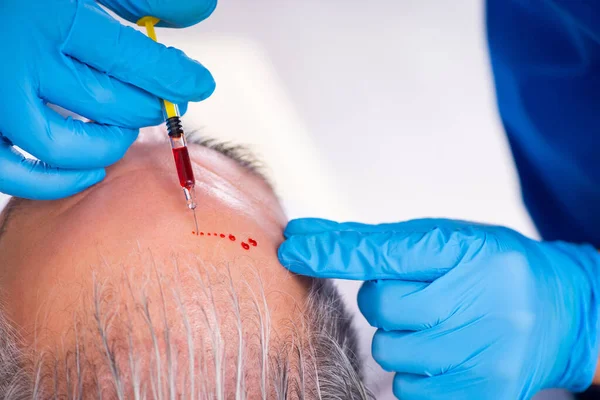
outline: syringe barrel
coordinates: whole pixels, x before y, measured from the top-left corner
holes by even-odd
[[[184,135],[179,136],[181,137],[170,137],[170,141],[178,175],[181,187],[191,190],[195,187],[195,179],[191,161],[190,158]]]
[[[187,146],[187,141],[186,143],[185,135],[181,135],[179,136],[170,136],[169,138],[172,149],[175,150]]]

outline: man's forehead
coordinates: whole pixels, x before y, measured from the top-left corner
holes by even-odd
[[[189,132],[187,141],[190,146],[200,146],[213,151],[223,156],[232,161],[245,171],[256,177],[267,185],[271,191],[273,187],[265,173],[265,168],[262,162],[252,151],[249,147],[229,142],[225,142],[203,136],[199,130]],[[18,198],[11,198],[4,208],[0,211],[0,241],[1,241],[13,214],[19,209],[22,204],[30,200]],[[141,142],[146,143],[158,143],[163,132],[158,128],[150,128],[145,130],[146,132]]]

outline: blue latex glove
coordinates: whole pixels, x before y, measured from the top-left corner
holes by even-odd
[[[160,19],[158,26],[181,28],[190,26],[196,24],[210,16],[214,10],[217,4],[217,0],[97,0],[101,3],[117,13],[122,17],[132,22],[136,22],[142,16],[150,15]]]
[[[2,31],[0,77],[0,192],[33,199],[56,199],[76,193],[102,180],[105,174],[104,168],[120,159],[136,138],[140,127],[159,124],[163,119],[159,97],[186,106],[188,101],[199,101],[209,97],[215,86],[212,76],[201,64],[188,58],[180,51],[154,42],[143,33],[122,25],[106,13],[93,0],[2,0]],[[167,18],[167,26],[187,26],[208,16],[215,6],[217,0],[106,0],[105,4],[123,16],[134,19],[150,14]],[[95,121],[88,124],[60,116],[45,104],[52,103]],[[26,160],[11,146],[17,146],[42,161],[38,162]]]
[[[528,399],[543,388],[562,388],[580,392],[591,384],[598,356],[598,317],[600,269],[600,256],[593,247],[559,242],[540,242],[529,239],[510,229],[448,220],[417,220],[399,224],[367,225],[308,219],[291,221],[285,232],[287,239],[278,250],[281,263],[293,272],[314,277],[365,280],[358,296],[359,308],[370,324],[378,328],[372,343],[373,358],[386,370],[395,371],[394,394],[402,400],[430,399]]]

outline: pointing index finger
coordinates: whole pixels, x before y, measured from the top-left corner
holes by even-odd
[[[424,233],[439,225],[447,225],[450,221],[441,219],[417,219],[399,223],[393,223],[369,224],[353,222],[338,222],[330,220],[318,218],[298,218],[290,221],[285,229],[284,234],[286,238],[297,235],[308,235],[336,231],[354,231],[366,233],[387,232],[410,232],[415,233],[420,232]],[[451,221],[454,225],[458,225],[456,221]]]
[[[477,236],[436,226],[431,227],[427,230],[402,230],[370,232],[358,231],[328,231],[314,234],[290,236],[280,247],[278,253],[281,264],[295,273],[321,278],[332,278],[356,280],[397,279],[430,282],[443,275],[458,264],[465,256],[471,243],[476,240]]]

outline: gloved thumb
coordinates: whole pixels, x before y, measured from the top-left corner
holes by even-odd
[[[109,8],[120,16],[134,23],[141,18],[145,16],[151,16],[159,18],[161,20],[158,26],[176,28],[188,27],[197,24],[210,16],[215,9],[217,4],[217,0],[97,0],[102,4]]]

